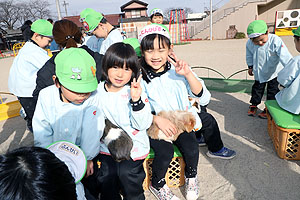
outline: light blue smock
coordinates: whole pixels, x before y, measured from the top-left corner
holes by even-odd
[[[188,96],[195,98],[200,98],[193,94],[191,90],[188,82],[184,76],[179,75],[175,72],[175,68],[171,63],[171,68],[163,74],[158,77],[151,78],[151,82],[147,83],[144,81],[142,81],[143,88],[147,95],[152,109],[155,113],[159,113],[161,111],[178,110],[182,110],[192,112],[196,120],[196,123],[194,129],[196,130],[200,130],[202,126],[201,120],[196,110],[191,105]],[[204,86],[202,95],[208,96],[208,90]],[[196,78],[202,83],[201,79],[194,73],[193,73]]]
[[[133,111],[132,107],[129,101],[131,100],[130,91],[130,85],[125,85],[119,92],[107,92],[105,88],[105,82],[99,82],[98,89],[97,88],[99,98],[98,107],[103,110],[105,117],[114,124],[121,128],[129,135],[133,142],[133,146],[131,152],[131,158],[134,160],[140,160],[146,158],[150,150],[149,138],[146,131],[150,126],[154,117],[151,113],[151,109],[145,93],[142,93],[141,98],[145,106],[141,110],[137,111]],[[101,142],[101,147],[100,151],[105,154],[110,155],[106,145]]]
[[[98,52],[99,54],[101,46],[103,41],[104,41],[104,38],[97,38],[97,37],[93,35],[94,36],[90,36],[86,37],[86,41],[82,44],[85,45],[90,49],[95,52]]]
[[[279,72],[277,79],[280,84],[286,88],[283,89],[277,93],[275,97],[279,105],[279,106],[288,111],[295,114],[300,114],[300,56],[296,56],[286,65],[284,69]]]
[[[107,49],[113,44],[118,42],[122,42],[123,40],[123,38],[119,30],[117,29],[113,29],[115,30],[112,30],[104,40],[102,43],[100,50],[100,54],[104,55]]]
[[[30,41],[25,43],[25,44],[21,49],[18,54],[15,58],[9,72],[8,87],[10,92],[19,97],[32,97],[32,93],[36,86],[36,82],[37,72],[46,62],[50,58],[45,50],[41,48],[37,45]]]
[[[201,79],[200,78],[201,85],[202,83],[203,91],[204,91],[206,92],[202,94],[199,98],[199,104],[202,106],[207,106],[209,103],[211,98],[211,94],[208,89],[207,89],[205,84],[203,80]]]
[[[82,149],[86,156],[87,160],[92,160],[100,151],[100,138],[102,137],[104,126],[104,117],[101,111],[94,105],[96,102],[96,95],[97,91],[93,92],[89,98],[80,105],[62,102],[60,98],[59,89],[54,85],[41,89],[32,122],[34,138],[34,145],[45,148],[54,142],[62,140],[71,142],[77,145]]]
[[[256,45],[249,39],[246,44],[246,61],[248,66],[253,66],[253,70],[254,78],[261,83],[267,82],[277,77],[278,73],[289,61],[292,57],[282,39],[276,35],[272,34],[268,34],[268,41],[262,46]]]

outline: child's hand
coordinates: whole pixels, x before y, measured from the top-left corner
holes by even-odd
[[[248,70],[248,74],[251,76],[253,76],[253,69],[251,68],[249,69]]]
[[[93,174],[94,172],[93,165],[93,161],[91,160],[87,160],[87,166],[86,173],[85,177],[87,177]]]
[[[167,60],[175,66],[176,73],[180,75],[186,76],[190,74],[188,73],[191,73],[191,71],[188,65],[185,61],[181,60],[178,59],[174,52],[173,53],[172,51],[171,56],[173,58],[172,60],[169,56]]]
[[[142,74],[138,77],[137,82],[135,77],[131,83],[131,89],[130,87],[131,93],[131,98],[133,102],[135,102],[139,100],[142,92],[142,89],[140,85],[140,82],[142,78]]]
[[[176,126],[169,120],[160,116],[156,116],[155,114],[154,118],[154,122],[163,133],[168,137],[170,137],[176,134],[177,132]]]

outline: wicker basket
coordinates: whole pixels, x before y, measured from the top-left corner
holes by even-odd
[[[298,129],[288,129],[280,127],[276,124],[272,118],[272,117],[269,112],[267,112],[268,122],[268,133],[273,142],[274,147],[279,157],[283,159],[292,160],[300,160],[300,130]]]
[[[166,183],[168,186],[169,187],[178,187],[184,185],[185,182],[184,177],[184,170],[185,164],[182,157],[174,157],[170,163],[170,164],[165,177]],[[144,163],[143,164],[146,175],[143,185],[144,190],[148,190],[150,182],[151,182],[152,174],[152,164],[153,160],[152,158],[150,159],[145,159]]]

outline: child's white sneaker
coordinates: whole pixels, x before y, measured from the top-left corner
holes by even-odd
[[[181,200],[176,196],[175,196],[167,185],[166,183],[162,188],[158,190],[156,189],[151,185],[149,187],[150,192],[157,198],[155,199],[162,200]]]
[[[197,176],[194,178],[186,178],[185,181],[185,187],[186,199],[189,200],[197,200],[197,199],[199,196],[199,189],[200,191],[199,183],[197,177]]]

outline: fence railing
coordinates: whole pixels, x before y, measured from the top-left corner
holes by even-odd
[[[246,0],[236,6],[231,7],[215,11],[213,14],[213,19],[212,23],[214,24],[221,20],[225,17],[233,13],[242,8],[250,3],[255,3],[266,2],[269,0]],[[191,38],[192,37],[197,34],[204,30],[210,26],[210,15],[201,22],[191,22],[187,25],[189,26],[188,29],[190,33],[189,33]]]

